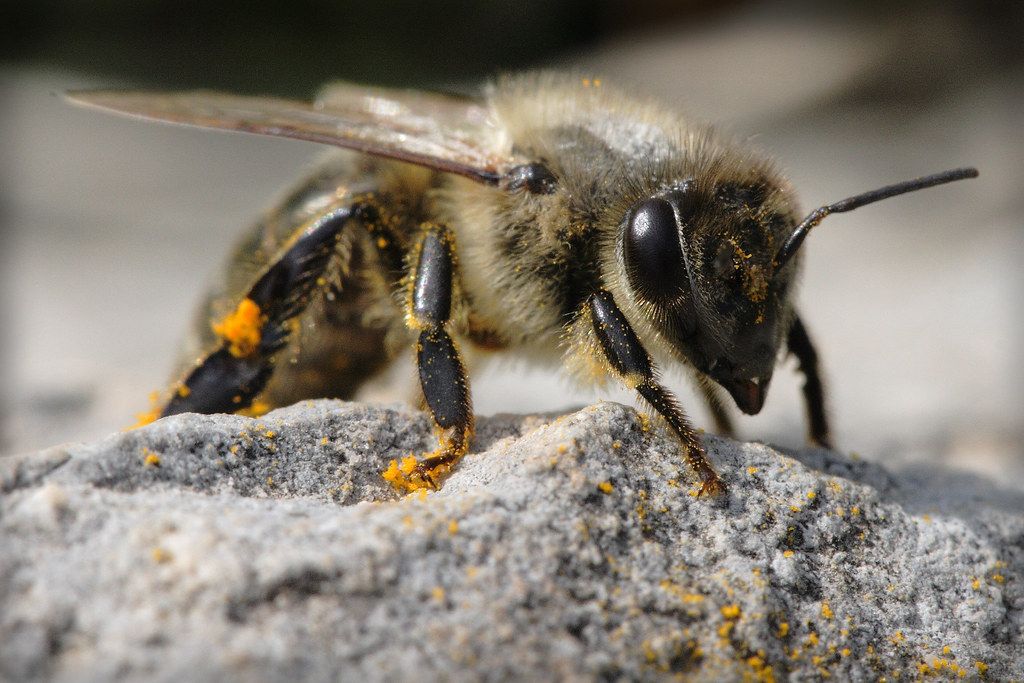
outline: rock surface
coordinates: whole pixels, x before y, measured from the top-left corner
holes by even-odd
[[[890,473],[876,465],[819,449],[783,454],[767,446],[706,437],[711,455],[732,489],[720,500],[697,499],[674,440],[627,407],[605,402],[562,417],[504,416],[481,419],[473,451],[438,492],[399,499],[378,475],[390,459],[431,446],[432,433],[424,416],[410,411],[319,400],[279,410],[257,420],[234,416],[178,416],[89,445],[64,446],[3,464],[0,479],[0,680],[396,680],[417,677],[455,679],[659,679],[675,673],[701,680],[815,680],[827,673],[840,680],[908,679],[922,674],[1000,680],[1024,677],[1024,494],[975,477],[939,469]]]

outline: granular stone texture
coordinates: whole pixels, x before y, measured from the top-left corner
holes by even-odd
[[[1024,492],[940,468],[892,472],[824,449],[785,453],[764,445],[706,436],[709,452],[731,489],[719,499],[701,499],[672,437],[628,407],[606,402],[563,416],[482,417],[472,452],[439,491],[399,498],[378,475],[391,459],[434,446],[428,419],[411,410],[318,400],[279,410],[260,418],[181,415],[92,444],[61,447],[5,463],[0,475],[0,679],[77,681],[501,680],[660,680],[677,674],[691,680],[905,680],[914,678],[1007,680],[1024,677]]]

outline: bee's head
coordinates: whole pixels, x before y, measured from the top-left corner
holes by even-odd
[[[630,297],[666,343],[703,373],[725,388],[742,411],[753,415],[761,410],[777,357],[792,320],[791,293],[798,265],[799,249],[810,230],[831,213],[841,213],[893,196],[979,175],[975,168],[960,168],[888,186],[819,207],[798,222],[790,193],[768,175],[739,182],[698,183],[687,179],[640,199],[627,211],[621,225],[619,252]]]
[[[795,224],[784,194],[763,182],[745,184],[723,183],[706,187],[691,180],[681,182],[636,202],[625,215],[621,228],[620,254],[630,294],[663,341],[700,371],[724,387],[744,413],[759,413],[791,315],[789,296],[797,264],[776,268],[773,256]]]

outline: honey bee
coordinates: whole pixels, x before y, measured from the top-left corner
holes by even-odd
[[[88,91],[69,94],[79,104],[166,122],[315,141],[341,148],[252,226],[234,254],[221,286],[209,294],[197,327],[198,346],[152,416],[261,410],[312,397],[347,398],[411,346],[414,350],[423,397],[440,435],[436,451],[393,461],[382,475],[401,491],[437,487],[467,450],[475,424],[462,348],[521,351],[536,359],[560,360],[583,381],[620,381],[637,393],[676,434],[705,494],[725,490],[699,436],[676,399],[660,382],[652,355],[692,370],[719,431],[731,434],[731,420],[720,389],[747,415],[760,412],[776,363],[786,351],[798,360],[811,441],[828,447],[830,435],[816,351],[794,303],[803,239],[823,218],[892,196],[978,175],[974,168],[957,169],[893,185],[821,207],[802,218],[792,186],[765,156],[653,102],[641,101],[591,79],[544,73],[503,77],[489,86],[480,100],[420,92],[333,84],[312,103],[204,92],[172,93]]]

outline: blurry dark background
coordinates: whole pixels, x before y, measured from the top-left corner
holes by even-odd
[[[5,3],[0,15],[6,34],[0,45],[0,57],[7,63],[69,69],[145,86],[203,86],[251,92],[264,90],[287,96],[309,96],[321,83],[336,78],[392,85],[465,85],[503,70],[526,68],[573,55],[619,39],[642,41],[650,31],[694,32],[740,15],[755,16],[768,24],[819,21],[897,27],[920,53],[904,68],[921,79],[912,86],[938,87],[934,60],[957,56],[939,71],[958,78],[980,69],[1008,68],[1018,63],[1024,47],[1024,8],[1016,0],[891,2],[860,0],[833,3],[724,0],[515,0],[461,0],[357,2],[346,0],[300,0],[284,3],[195,0],[38,0],[28,3]],[[962,34],[931,34],[931,45],[921,40],[940,23]],[[941,45],[942,40],[967,41],[968,45]]]
[[[1024,2],[761,2],[522,0],[515,2],[230,2],[150,0],[43,1],[0,7],[0,205],[4,380],[0,454],[37,448],[63,440],[96,438],[131,421],[131,412],[145,408],[147,390],[161,386],[205,280],[243,226],[321,152],[306,143],[196,132],[123,120],[71,108],[57,96],[65,89],[83,87],[211,88],[308,98],[329,79],[468,91],[496,72],[540,66],[587,70],[616,85],[663,98],[700,119],[715,121],[775,156],[811,206],[908,177],[968,163],[981,167],[982,179],[897,200],[834,219],[813,236],[801,300],[824,357],[841,445],[881,459],[945,461],[993,473],[1009,469],[1024,478],[1021,304],[1024,295],[1021,178],[1024,154]],[[543,372],[503,365],[485,370],[475,385],[478,412],[554,410],[594,400]],[[780,367],[764,415],[740,421],[742,436],[797,445],[804,429],[792,363]],[[699,423],[705,418],[680,377],[674,379]]]
[[[392,85],[412,85],[474,82],[501,69],[519,69],[590,46],[611,36],[669,20],[692,24],[729,10],[736,2],[654,1],[632,3],[570,0],[364,2],[311,0],[275,4],[246,2],[105,0],[91,2],[43,1],[8,8],[10,35],[2,49],[7,57],[97,73],[150,86],[180,86],[196,84],[246,91],[271,90],[282,95],[307,96],[326,80],[342,78]]]

